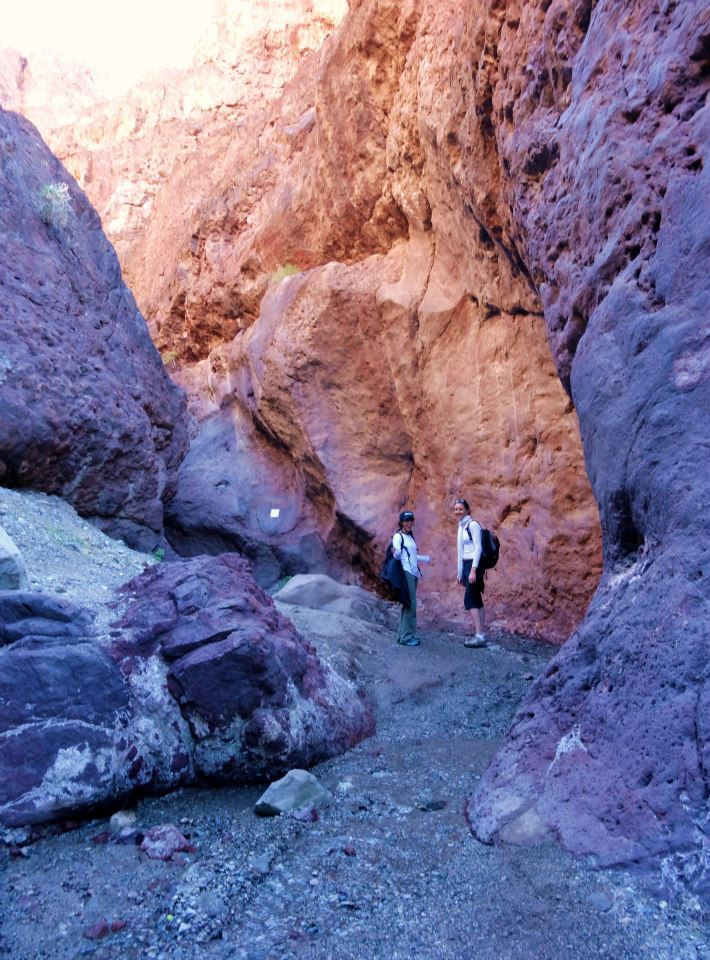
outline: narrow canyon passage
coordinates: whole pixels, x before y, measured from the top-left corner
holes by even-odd
[[[710,791],[710,291],[708,280],[710,185],[710,12],[703,0],[464,0],[295,0],[250,11],[248,0],[223,0],[215,26],[191,68],[145,79],[120,99],[78,105],[69,123],[36,115],[52,153],[27,118],[33,72],[13,57],[0,89],[0,483],[56,495],[104,531],[170,564],[123,591],[144,594],[134,619],[91,641],[85,611],[65,612],[61,598],[9,598],[3,616],[0,679],[11,690],[15,669],[66,662],[69,655],[96,661],[124,699],[106,707],[101,735],[115,767],[86,764],[105,795],[121,796],[131,778],[160,785],[194,783],[206,753],[223,772],[270,751],[303,749],[304,764],[335,753],[331,720],[342,750],[359,740],[371,721],[353,686],[329,671],[259,589],[308,570],[371,587],[401,507],[414,509],[422,548],[435,559],[422,594],[423,614],[436,624],[453,618],[462,598],[453,578],[452,499],[462,494],[502,541],[502,558],[485,596],[491,621],[499,630],[563,644],[505,714],[507,724],[467,785],[466,818],[498,869],[517,844],[544,858],[550,842],[611,868],[634,866],[707,915],[710,905],[708,834]],[[52,741],[44,737],[44,698],[20,697],[0,733],[6,788],[18,769],[12,738],[30,728],[41,760],[7,800],[38,818],[33,789],[48,786],[51,806],[77,771],[63,766],[64,750],[88,753],[90,738],[73,716]],[[248,695],[238,704],[223,667],[245,656]],[[38,641],[20,615],[35,603],[53,612]],[[209,691],[219,676],[228,719],[211,711]],[[465,691],[456,687],[436,710],[455,710]],[[222,595],[225,574],[239,596],[236,606]],[[245,746],[239,722],[255,719]],[[125,720],[137,743],[115,733]],[[171,722],[156,722],[155,697]],[[51,645],[64,630],[65,657]],[[298,719],[323,707],[316,724]]]

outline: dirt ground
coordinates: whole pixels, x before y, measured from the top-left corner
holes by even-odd
[[[693,917],[692,904],[671,903],[627,873],[595,870],[592,864],[571,859],[552,844],[529,848],[481,845],[470,835],[463,808],[532,680],[553,653],[550,648],[499,633],[485,650],[466,650],[456,630],[445,625],[423,630],[421,647],[399,648],[390,632],[339,615],[282,607],[338,670],[357,678],[377,704],[378,734],[344,756],[322,764],[312,771],[333,794],[332,803],[319,809],[317,822],[303,823],[290,817],[258,818],[252,808],[264,787],[181,790],[167,797],[142,799],[134,806],[140,831],[165,822],[177,825],[197,849],[167,862],[148,860],[134,843],[120,844],[110,834],[107,819],[45,829],[41,838],[2,849],[2,917],[0,928],[0,954],[15,960],[93,958],[97,960],[190,960],[197,957],[242,960],[413,958],[420,960],[593,960],[686,960],[710,957],[710,932]]]

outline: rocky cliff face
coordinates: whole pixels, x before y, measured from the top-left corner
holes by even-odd
[[[429,582],[430,599],[447,609],[447,508],[453,495],[467,494],[478,516],[503,534],[502,572],[489,582],[490,608],[522,628],[561,637],[578,621],[599,575],[596,509],[583,470],[575,410],[604,534],[604,573],[587,618],[532,691],[469,812],[478,836],[519,841],[557,835],[569,848],[619,862],[659,852],[676,858],[675,867],[702,886],[702,848],[709,792],[707,651],[710,435],[707,253],[710,21],[700,0],[606,4],[592,0],[428,2],[359,0],[342,25],[272,101],[244,115],[238,133],[212,124],[155,193],[149,222],[125,260],[160,347],[171,353],[201,422],[171,507],[171,524],[184,550],[236,544],[260,561],[267,579],[277,567],[373,566],[375,550],[405,501],[417,510],[419,537],[438,561]]]
[[[186,447],[185,399],[167,376],[130,291],[123,284],[116,255],[103,234],[98,215],[29,122],[20,117],[0,110],[0,311],[3,333],[0,353],[0,481],[7,486],[29,487],[60,494],[83,514],[94,518],[107,530],[149,550],[159,541],[163,520],[163,500],[173,492],[177,467]]]
[[[273,67],[278,83],[254,82],[236,105],[215,107],[191,115],[185,89],[226,58],[218,55],[152,103],[145,86],[130,100],[58,137],[56,147],[94,199],[117,245],[126,272],[170,369],[188,389],[199,424],[171,511],[172,538],[182,552],[238,548],[252,558],[263,583],[285,570],[373,571],[402,504],[416,508],[421,545],[435,557],[424,604],[449,615],[461,605],[454,576],[452,497],[466,494],[480,520],[500,531],[506,574],[489,577],[490,608],[510,626],[562,640],[579,620],[596,584],[600,567],[597,511],[585,476],[575,412],[559,384],[548,350],[539,295],[510,232],[495,211],[496,155],[466,112],[474,81],[465,60],[475,52],[465,13],[383,3],[353,5],[347,22],[294,70]],[[248,56],[295,64],[292,33],[278,49],[268,47],[256,24]],[[140,193],[125,218],[115,200],[123,189]],[[319,4],[306,22],[333,26]],[[160,175],[143,177],[145,159]],[[470,181],[468,164],[480,170],[479,182]]]
[[[578,410],[589,474],[600,509],[604,534],[605,574],[584,623],[532,691],[505,746],[490,769],[470,813],[480,837],[520,839],[556,834],[572,850],[597,853],[609,863],[661,852],[707,896],[707,876],[702,857],[709,791],[708,670],[710,402],[709,282],[707,277],[710,121],[710,14],[705,4],[688,2],[660,4],[550,4],[546,9],[509,2],[478,32],[487,108],[484,119],[504,173],[496,208],[505,214],[540,294],[555,361]]]

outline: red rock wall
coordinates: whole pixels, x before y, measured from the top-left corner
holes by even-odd
[[[584,611],[599,577],[600,555],[597,512],[586,477],[574,409],[554,373],[537,289],[519,251],[517,229],[505,203],[499,155],[476,109],[482,72],[470,68],[482,56],[475,4],[354,3],[345,24],[300,66],[277,98],[261,96],[239,114],[238,134],[213,111],[191,125],[129,103],[121,105],[122,128],[94,116],[90,129],[103,131],[97,149],[82,126],[63,150],[106,217],[112,217],[120,189],[142,188],[144,164],[166,168],[151,189],[144,222],[109,220],[124,266],[160,348],[189,392],[200,426],[170,514],[181,550],[245,548],[265,581],[282,569],[326,569],[345,575],[353,566],[369,578],[403,504],[415,507],[420,546],[435,557],[422,598],[425,612],[460,614],[450,500],[464,494],[481,520],[499,531],[504,549],[500,569],[489,576],[488,610],[505,625],[560,641],[569,635]],[[107,157],[108,143],[124,138],[120,130],[134,131],[116,161]],[[273,283],[284,264],[308,273]],[[271,523],[270,507],[281,508],[281,524]]]

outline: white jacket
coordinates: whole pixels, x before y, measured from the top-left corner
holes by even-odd
[[[393,550],[393,556],[397,559],[401,560],[404,570],[408,572],[418,579],[422,576],[418,564],[417,547],[414,539],[411,535],[407,534],[402,531],[397,531],[394,535],[392,540]]]
[[[478,568],[482,551],[482,529],[479,523],[473,519],[468,514],[459,521],[457,537],[457,579],[461,580],[463,573],[463,560],[472,560],[472,569]],[[471,537],[467,531],[470,530]]]

